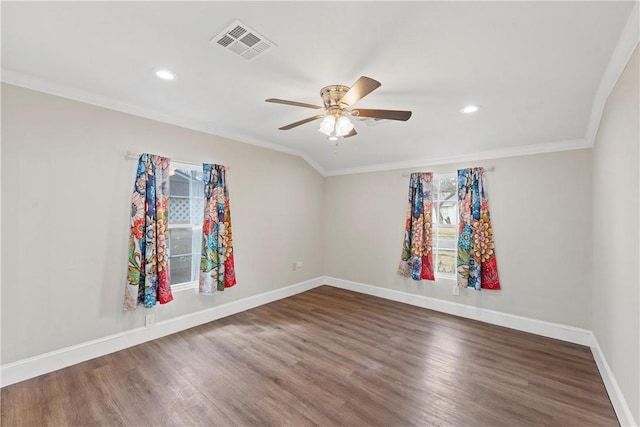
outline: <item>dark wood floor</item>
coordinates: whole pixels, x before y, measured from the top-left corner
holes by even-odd
[[[612,426],[619,425],[589,349],[588,348],[326,286],[68,368],[1,389],[2,426],[25,425],[214,425],[225,426],[308,425],[347,426],[370,425],[401,426],[415,425],[482,426]]]

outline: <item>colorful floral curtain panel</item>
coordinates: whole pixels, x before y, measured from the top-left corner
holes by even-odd
[[[490,217],[488,199],[485,189],[484,180],[484,168],[458,169],[458,200],[460,217],[458,235],[457,262],[457,283],[459,287],[471,287],[477,290],[484,289],[491,289],[496,290],[500,289],[492,227]]]
[[[167,246],[168,236],[168,197],[167,192],[169,172],[169,158],[144,153],[139,158],[131,206],[131,225],[130,229],[128,271],[124,302],[124,310],[134,310],[139,304],[147,308],[153,307],[158,301],[162,305],[173,300],[169,279]]]
[[[218,291],[222,291],[236,284],[232,238],[232,231],[228,190],[225,172],[225,167],[220,165],[203,164],[203,174],[205,198],[205,210],[204,214],[202,248],[199,284],[199,290],[201,294],[211,295]]]
[[[400,265],[398,271],[400,275],[410,277],[414,280],[435,280],[434,273],[432,250],[432,187],[433,173],[429,172],[411,173],[409,185],[408,210],[405,228],[405,235]]]

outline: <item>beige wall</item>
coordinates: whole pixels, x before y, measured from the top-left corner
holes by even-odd
[[[640,137],[639,55],[637,47],[635,52],[608,99],[593,150],[593,288],[593,331],[625,397],[636,422],[640,422],[640,275],[639,227],[640,215],[639,201]]]
[[[144,309],[123,313],[122,303],[126,273],[128,234],[128,212],[137,162],[124,160],[125,151],[154,153],[192,162],[214,162],[230,166],[229,183],[236,256],[237,286],[213,297],[200,297],[194,289],[177,292],[172,303],[154,308],[156,322],[321,276],[321,251],[323,178],[300,158],[93,106],[8,85],[2,85],[2,364],[144,325]],[[299,260],[305,262],[302,269],[292,272],[292,263]]]
[[[153,309],[158,322],[323,275],[547,321],[593,329],[636,420],[640,420],[639,255],[639,206],[638,51],[609,98],[594,149],[571,151],[420,168],[445,173],[467,166],[495,166],[495,171],[487,175],[502,292],[462,290],[461,296],[452,296],[453,281],[415,282],[397,275],[406,209],[408,170],[401,170],[323,178],[300,158],[142,118],[8,85],[2,85],[2,364],[142,326],[145,310],[121,312],[125,276],[129,202],[136,162],[123,160],[126,151],[157,153],[186,161],[223,163],[232,167],[229,175],[238,285],[213,297],[199,297],[194,289],[175,293],[175,302]],[[304,260],[303,268],[292,272],[291,263]]]
[[[589,149],[491,160],[469,164],[443,165],[418,169],[444,173],[468,166],[495,166],[495,171],[486,175],[502,291],[477,291],[464,288],[459,296],[452,296],[453,280],[415,282],[396,273],[401,251],[408,190],[408,170],[328,177],[325,187],[324,212],[327,225],[324,237],[324,271],[326,275],[348,280],[537,319],[590,329],[591,219],[591,154]]]

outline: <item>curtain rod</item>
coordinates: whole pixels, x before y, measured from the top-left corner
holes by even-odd
[[[130,151],[127,151],[125,158],[127,160],[138,160],[139,158],[140,154],[135,153]],[[202,163],[197,163],[186,161],[175,159],[170,159],[178,163],[186,164],[194,166],[202,166]],[[229,171],[231,167],[225,166],[225,170]]]
[[[487,172],[494,172],[495,170],[495,166],[490,166],[492,167],[488,167],[484,168],[484,171]],[[451,174],[454,172],[439,172],[436,174]],[[410,174],[406,173],[403,173],[402,176],[405,177],[410,177]]]

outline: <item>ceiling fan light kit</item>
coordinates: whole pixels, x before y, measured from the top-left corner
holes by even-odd
[[[334,116],[332,115],[327,115],[323,120],[320,125],[320,127],[318,131],[328,136],[331,136],[332,132],[334,131],[336,120]]]
[[[344,136],[354,129],[354,125],[353,124],[347,117],[343,115],[338,118],[336,122],[335,128],[335,132],[336,136]]]
[[[379,82],[368,77],[362,76],[350,87],[342,85],[332,85],[323,87],[319,93],[323,102],[322,106],[274,98],[266,99],[266,102],[276,103],[320,110],[322,113],[279,128],[281,130],[288,130],[306,123],[323,118],[318,131],[328,136],[330,140],[335,141],[338,137],[347,138],[357,134],[353,123],[348,116],[356,118],[367,118],[381,120],[383,119],[405,121],[411,117],[412,111],[368,109],[352,109],[352,105],[382,85]]]
[[[343,137],[350,133],[354,128],[353,124],[346,116],[342,115],[337,118],[331,114],[325,117],[321,123],[318,131],[328,136],[331,140],[335,140],[337,136],[338,137]]]

